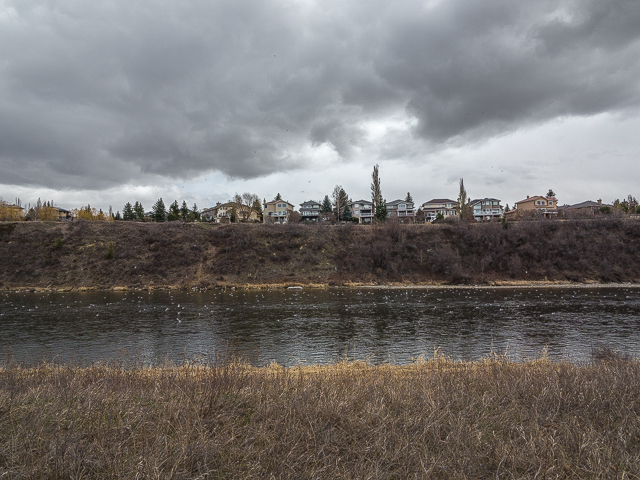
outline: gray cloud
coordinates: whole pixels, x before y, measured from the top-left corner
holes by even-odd
[[[370,147],[362,123],[405,111],[418,120],[414,133],[417,143],[387,135],[377,153],[379,158],[415,157],[425,140],[433,147],[485,139],[560,116],[594,114],[637,107],[640,96],[640,4],[634,0],[535,1],[489,0],[475,4],[460,0],[450,0],[429,6],[422,1],[289,3],[273,0],[188,0],[184,2],[99,0],[93,2],[8,0],[0,11],[0,183],[65,188],[105,188],[135,179],[142,181],[160,177],[187,179],[213,169],[235,178],[250,178],[307,165],[301,149],[309,145],[329,144],[346,162],[357,147]]]

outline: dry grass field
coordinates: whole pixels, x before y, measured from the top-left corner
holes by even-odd
[[[640,478],[640,362],[603,351],[588,365],[556,363],[543,359],[515,364],[500,356],[473,363],[458,363],[439,358],[401,366],[355,363],[287,368],[274,365],[257,369],[233,360],[208,366],[192,364],[154,368],[123,368],[117,365],[97,365],[90,367],[43,365],[26,368],[8,362],[0,372],[0,479],[49,478],[286,479],[396,479],[419,478],[466,479],[509,478],[549,478],[627,479]]]

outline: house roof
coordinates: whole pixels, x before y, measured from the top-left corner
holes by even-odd
[[[368,204],[373,205],[373,202],[369,200],[355,200],[357,201],[353,201],[349,202],[349,205],[358,204],[362,203],[363,204]]]
[[[386,202],[387,205],[394,205],[402,203],[409,204],[413,205],[413,202],[407,202],[406,200],[398,199],[399,200],[389,201],[391,202]]]
[[[316,205],[320,206],[321,204],[321,202],[314,201],[310,200],[311,201],[306,201],[300,204],[300,206],[301,206]]]
[[[474,205],[480,202],[487,201],[495,201],[500,202],[500,200],[496,198],[492,198],[486,197],[488,198],[477,199],[471,200],[469,204]]]
[[[591,201],[589,200],[590,201],[585,201],[577,204],[571,205],[564,205],[557,208],[562,209],[576,209],[594,207],[598,208],[600,207],[604,207],[608,206],[611,207],[611,205],[604,204],[596,202]]]
[[[457,203],[456,201],[449,199],[433,199],[427,202],[424,202],[424,204],[440,204],[453,203]]]
[[[515,204],[525,203],[534,200],[539,199],[556,201],[557,203],[557,199],[554,197],[534,196],[533,196],[517,202]]]
[[[14,204],[9,204],[8,202],[4,201],[0,201],[0,206],[17,209],[24,209],[24,208]]]
[[[263,204],[266,206],[267,205],[281,203],[285,203],[292,207],[294,207],[294,205],[287,201],[282,199],[280,200],[275,200],[266,202],[266,200]]]

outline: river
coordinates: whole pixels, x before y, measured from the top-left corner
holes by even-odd
[[[259,366],[274,362],[285,365],[333,362],[344,358],[384,362],[406,363],[422,355],[429,359],[436,349],[451,359],[474,360],[494,353],[507,355],[514,360],[535,358],[545,351],[551,358],[580,362],[588,361],[594,348],[607,347],[635,356],[640,356],[640,288],[631,287],[605,288],[568,287],[564,288],[484,288],[325,289],[179,292],[4,293],[0,295],[0,362],[10,358],[32,365],[43,360],[86,365],[95,362],[134,362],[148,364],[212,359],[216,353],[231,353]]]

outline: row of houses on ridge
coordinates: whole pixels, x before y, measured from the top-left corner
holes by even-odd
[[[561,217],[565,218],[578,217],[586,217],[614,211],[614,205],[603,204],[602,200],[582,202],[574,205],[559,205],[555,196],[528,196],[515,204],[513,209],[505,209],[498,198],[484,198],[470,200],[471,213],[476,221],[490,221],[504,218],[514,220],[531,216],[549,218]],[[331,220],[332,213],[322,213],[322,202],[311,200],[301,203],[297,212],[295,205],[280,198],[262,202],[262,220],[260,216],[260,212],[250,206],[231,201],[224,203],[218,202],[214,207],[206,208],[200,212],[200,219],[207,222],[224,223],[235,221],[274,223],[288,223],[294,211],[298,216],[300,221],[315,222]],[[399,199],[386,202],[387,214],[388,218],[395,218],[404,223],[428,223],[440,219],[455,219],[458,215],[457,201],[446,198],[435,198],[423,203],[417,207],[413,201]],[[23,207],[0,200],[0,220],[73,220],[77,211],[70,211],[59,207],[43,206],[34,215],[33,208],[27,216]],[[373,223],[375,216],[374,203],[370,200],[360,199],[346,203],[353,221],[362,224]],[[640,213],[629,212],[631,218],[640,219]],[[151,221],[152,215],[150,211],[144,216]]]
[[[424,203],[416,209],[415,202],[399,199],[386,202],[388,218],[397,218],[401,221],[410,223],[421,222],[432,222],[440,215],[444,218],[454,217],[458,214],[456,208],[457,202],[450,199],[433,199]],[[263,223],[286,223],[291,213],[295,211],[295,205],[283,200],[276,200],[269,202],[263,201]],[[501,204],[499,199],[490,198],[472,200],[471,205],[474,218],[479,221],[501,218],[504,213],[504,209]],[[372,223],[375,217],[375,209],[372,200],[361,200],[350,201],[347,205],[353,219],[362,224]],[[317,222],[323,219],[322,202],[309,200],[300,204],[298,212],[302,221]]]

